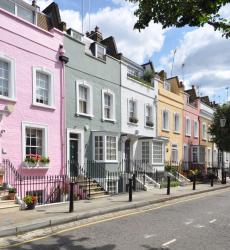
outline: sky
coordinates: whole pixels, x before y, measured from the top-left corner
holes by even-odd
[[[230,102],[230,39],[223,38],[219,32],[215,32],[212,27],[207,25],[201,28],[192,28],[188,27],[182,28],[172,28],[163,30],[161,24],[155,24],[151,22],[148,28],[140,32],[132,29],[137,19],[134,14],[136,6],[124,0],[55,0],[60,9],[62,20],[66,22],[67,26],[82,32],[82,15],[83,17],[83,32],[93,30],[96,25],[100,28],[104,38],[112,35],[115,38],[119,52],[137,63],[141,64],[150,60],[153,62],[156,72],[164,69],[167,73],[168,77],[178,75],[180,80],[184,83],[186,89],[190,88],[192,85],[196,86],[199,95],[208,95],[212,101],[214,100],[219,103],[227,102],[227,88],[229,85],[228,96]],[[221,9],[222,16],[230,19],[230,3]],[[37,4],[43,9],[50,4],[53,0],[37,0]],[[82,13],[82,2],[84,2],[84,10]],[[174,67],[172,72],[172,64],[174,56]],[[24,0],[30,4],[33,0]]]

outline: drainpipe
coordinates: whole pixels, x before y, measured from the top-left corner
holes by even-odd
[[[63,45],[60,45],[59,50],[59,60],[61,63],[61,68],[60,77],[61,81],[60,86],[60,95],[61,101],[60,106],[60,125],[61,145],[61,163],[62,167],[61,170],[61,174],[66,175],[67,173],[66,159],[65,155],[66,151],[66,138],[65,134],[66,129],[65,124],[66,124],[65,107],[65,64],[69,61],[68,57],[64,56],[65,52]]]

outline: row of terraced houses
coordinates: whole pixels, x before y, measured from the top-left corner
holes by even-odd
[[[44,10],[40,10],[35,1],[30,5],[21,0],[0,0],[0,7],[0,150],[0,161],[5,162],[21,176],[35,176],[68,175],[79,171],[79,166],[83,169],[87,162],[92,162],[103,165],[107,171],[118,171],[124,173],[131,172],[137,161],[147,164],[150,172],[163,172],[166,164],[179,166],[181,173],[189,169],[191,165],[201,166],[205,168],[216,166],[219,157],[225,166],[229,165],[230,155],[226,153],[220,154],[212,140],[209,130],[216,104],[209,101],[207,96],[203,97],[197,96],[194,86],[187,90],[177,76],[168,78],[164,71],[155,72],[154,65],[150,62],[140,65],[128,58],[121,52],[117,50],[116,42],[113,36],[104,38],[98,27],[84,35],[66,25],[61,19],[57,4],[53,3]],[[111,180],[117,191],[118,180],[115,178]],[[37,156],[38,161],[27,160]],[[39,193],[43,188],[38,187]]]

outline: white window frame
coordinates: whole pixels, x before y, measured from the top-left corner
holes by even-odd
[[[109,121],[116,122],[116,112],[115,105],[116,107],[115,100],[115,96],[114,92],[109,89],[103,89],[102,92],[102,120],[105,121]],[[111,99],[111,117],[110,119],[106,117],[105,116],[104,107],[105,109],[105,97],[104,99],[105,94],[106,94],[110,95]]]
[[[151,151],[150,149],[151,145],[151,142],[147,140],[143,140],[142,142],[141,140],[141,159],[143,163],[145,163],[149,164],[151,162],[150,160],[151,156],[150,158]],[[143,149],[144,147],[143,148],[143,143],[148,143],[148,158],[149,159],[145,160],[143,158],[143,151],[144,153]],[[145,151],[145,155],[146,153],[147,151]]]
[[[118,136],[113,134],[101,132],[95,132],[97,133],[93,133],[93,160],[96,162],[101,163],[99,162],[104,163],[117,163],[118,161]],[[116,160],[108,160],[106,159],[107,155],[107,145],[106,140],[107,136],[115,137],[116,139]],[[95,157],[95,137],[98,136],[102,136],[103,138],[103,160],[96,160]]]
[[[202,124],[202,140],[207,140],[207,125],[204,121]],[[204,132],[204,128],[205,126],[205,130]],[[205,131],[205,135],[204,133]]]
[[[127,110],[128,108],[127,112],[128,110],[127,115],[127,120],[129,124],[136,124],[136,126],[139,122],[138,115],[138,102],[136,98],[135,100],[132,96],[132,98],[128,98],[127,101]],[[134,123],[130,122],[130,117],[131,119],[130,114],[130,101],[133,101],[135,103],[134,118],[136,118],[138,120],[137,123]]]
[[[83,80],[76,80],[76,112],[77,116],[82,116],[91,117],[92,119],[93,115],[93,91],[92,87],[87,81]],[[87,113],[81,113],[79,107],[79,103],[80,97],[79,86],[81,85],[87,88],[88,88],[87,99],[88,103],[87,104]]]
[[[172,164],[173,164],[177,165],[179,161],[179,155],[178,144],[174,143],[172,143],[171,146],[171,155],[173,158],[173,151],[177,152],[176,153],[176,158],[178,158],[174,161],[172,158],[171,160]]]
[[[101,59],[99,60],[104,60],[104,58],[106,54],[106,49],[101,45],[97,43],[94,45],[96,45],[95,48],[95,54],[96,58]],[[99,57],[98,54],[98,47],[102,48],[103,50],[103,58]]]
[[[190,137],[191,135],[191,119],[188,117],[186,117],[185,128],[185,135]],[[187,120],[189,122],[189,126],[187,126]]]
[[[169,126],[169,121],[170,111],[167,109],[163,109],[162,112],[162,131],[167,131],[168,133],[170,129]],[[164,127],[164,112],[167,112],[168,116],[167,127]]]
[[[48,69],[44,67],[40,67],[34,66],[33,69],[33,106],[43,107],[44,108],[55,109],[55,105],[54,88],[54,76],[53,72],[52,72]],[[39,103],[36,101],[37,77],[37,72],[48,75],[49,79],[49,87],[48,104]]]
[[[155,165],[159,165],[164,164],[164,158],[165,154],[164,149],[164,143],[160,141],[152,141],[152,164]],[[155,143],[160,143],[162,148],[162,162],[154,162],[154,158],[153,153],[154,155],[154,148],[153,150],[154,144]]]
[[[178,112],[174,112],[173,120],[175,121],[173,121],[174,125],[174,133],[179,134],[180,134],[180,114]],[[176,117],[178,117],[178,130],[176,130],[176,124],[175,120],[176,122]]]
[[[145,103],[144,110],[144,119],[145,127],[153,129],[154,125],[153,118],[153,105],[152,105],[148,103],[146,105]],[[150,117],[151,121],[153,124],[153,126],[152,127],[147,125],[146,122],[147,124],[147,118],[146,120],[147,116],[147,108],[151,107],[149,108],[151,108],[151,112]]]
[[[194,138],[198,138],[199,136],[199,124],[197,120],[194,120]],[[195,123],[197,126],[197,131],[196,128]]]
[[[26,122],[22,122],[22,161],[24,161],[26,156],[26,128],[30,128],[41,129],[43,132],[43,138],[42,143],[43,143],[42,147],[43,153],[42,151],[42,156],[47,157],[48,157],[48,125],[37,124],[35,123]]]
[[[0,95],[0,99],[3,100],[11,101],[16,102],[16,98],[15,83],[15,59],[11,58],[4,54],[0,52],[0,60],[5,62],[9,64],[9,73],[8,90],[8,97],[6,96]]]

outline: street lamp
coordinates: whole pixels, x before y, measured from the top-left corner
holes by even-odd
[[[224,170],[224,164],[223,159],[224,155],[223,154],[223,149],[222,152],[222,184],[226,184],[226,176],[224,179],[224,173],[225,175]],[[220,120],[220,126],[222,130],[225,126],[226,124],[226,118],[225,117],[221,117]]]

